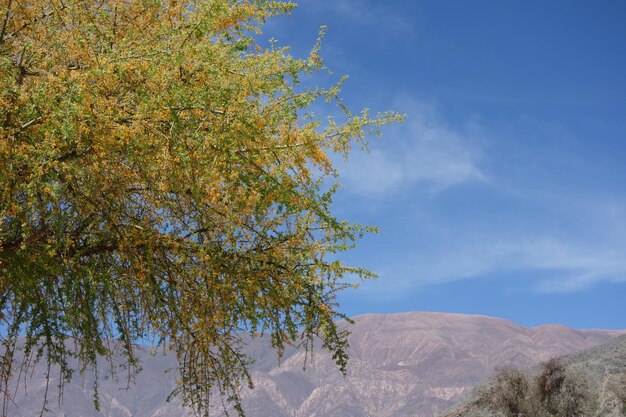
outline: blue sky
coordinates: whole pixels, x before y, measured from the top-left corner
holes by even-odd
[[[385,128],[382,140],[371,139],[370,153],[355,152],[347,163],[339,161],[342,189],[335,198],[335,211],[340,217],[381,227],[381,233],[364,238],[357,249],[343,257],[348,263],[367,267],[380,274],[379,280],[362,283],[358,290],[344,292],[339,301],[346,314],[424,310],[493,315],[527,325],[559,323],[578,328],[626,328],[626,78],[626,4],[621,1],[445,1],[303,0],[291,16],[275,18],[266,26],[265,35],[275,37],[280,45],[291,45],[295,56],[305,56],[315,41],[321,24],[329,28],[320,53],[333,74],[319,78],[323,82],[350,74],[342,92],[351,108],[369,107],[373,111],[396,110],[409,116],[402,125]]]

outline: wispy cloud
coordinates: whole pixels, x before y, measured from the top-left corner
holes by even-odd
[[[447,242],[449,246],[448,250],[437,249],[435,253],[424,253],[414,256],[412,260],[405,259],[398,262],[399,267],[387,267],[379,271],[385,280],[385,288],[391,293],[399,294],[418,287],[465,279],[499,275],[503,279],[515,272],[523,272],[533,284],[532,290],[547,293],[563,293],[583,290],[599,282],[626,282],[626,259],[620,245],[614,250],[605,246],[570,243],[548,237],[529,237],[515,240],[483,236],[457,243]]]
[[[404,15],[394,12],[386,5],[377,6],[362,0],[335,0],[331,1],[315,1],[305,6],[321,13],[331,13],[336,14],[362,25],[370,26],[374,26],[387,36],[397,36],[410,37],[414,36],[414,28],[410,21]]]
[[[481,148],[477,133],[478,127],[469,122],[463,131],[458,131],[450,127],[438,114],[434,106],[429,105],[412,100],[404,100],[397,106],[407,112],[408,117],[402,126],[391,131],[387,130],[382,144],[375,142],[371,144],[370,152],[353,152],[348,162],[338,162],[341,182],[349,192],[372,196],[390,193],[407,186],[424,185],[439,190],[461,183],[486,181],[486,176],[480,169]]]
[[[393,107],[405,109],[409,117],[403,126],[384,136],[382,142],[373,142],[371,154],[354,152],[353,158],[339,166],[344,192],[393,199],[402,191],[411,202],[412,214],[401,219],[391,218],[388,223],[395,235],[414,231],[415,238],[400,245],[392,241],[380,254],[381,263],[368,265],[382,277],[381,281],[365,285],[363,289],[381,294],[386,293],[388,298],[401,297],[424,286],[468,279],[526,277],[526,288],[537,293],[562,293],[583,291],[603,282],[626,282],[626,199],[618,194],[575,187],[575,180],[585,170],[564,160],[562,144],[556,143],[548,154],[538,156],[531,143],[514,147],[503,153],[496,145],[507,141],[506,135],[484,134],[480,125],[471,122],[453,126],[442,117],[435,106],[406,99]],[[415,191],[421,189],[447,191],[428,199],[430,204],[422,205],[418,201],[430,196]],[[488,184],[475,194],[469,189],[452,186],[469,183]],[[539,135],[544,142],[561,140],[551,131]],[[462,201],[466,209],[450,209],[450,204],[457,206]],[[556,181],[562,188],[555,188],[549,181]]]

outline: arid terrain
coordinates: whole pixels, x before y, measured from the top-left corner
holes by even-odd
[[[482,316],[439,313],[404,313],[387,315],[363,315],[355,317],[356,324],[350,328],[350,361],[346,378],[340,374],[329,355],[316,348],[303,371],[305,356],[303,351],[287,350],[280,365],[266,338],[250,340],[247,349],[256,360],[251,370],[256,389],[243,391],[244,408],[250,417],[433,417],[459,402],[472,387],[492,374],[495,368],[503,365],[528,366],[553,357],[590,348],[605,343],[626,332],[605,330],[577,330],[558,325],[525,327],[506,320]],[[136,379],[136,384],[127,389],[124,382],[100,377],[101,412],[94,412],[91,383],[82,383],[79,375],[65,387],[62,404],[58,403],[55,382],[51,382],[47,415],[69,417],[179,417],[185,411],[175,399],[171,404],[164,401],[173,388],[175,375],[164,371],[175,366],[175,358],[162,352],[152,355],[149,348],[142,348],[143,371]],[[29,417],[40,414],[45,387],[43,367],[38,366],[30,379],[21,378],[14,405],[10,407],[10,416]],[[222,413],[216,403],[215,416]]]
[[[475,387],[465,400],[445,413],[444,417],[489,417],[515,415],[578,415],[602,417],[624,417],[626,413],[626,334],[594,348],[561,357],[548,363],[544,363],[525,369],[503,369],[495,376]],[[513,401],[500,401],[505,395],[507,399],[515,398]],[[519,384],[520,380],[527,382]]]

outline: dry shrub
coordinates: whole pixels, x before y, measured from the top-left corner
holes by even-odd
[[[515,367],[507,367],[499,369],[488,387],[480,392],[475,404],[504,417],[581,417],[587,415],[586,411],[590,408],[590,399],[587,386],[583,378],[568,370],[556,359],[551,359],[543,364],[539,373],[533,377],[524,373]]]
[[[541,370],[534,380],[535,394],[535,400],[541,408],[551,416],[560,417],[571,417],[583,415],[588,401],[587,388],[586,384],[583,378],[566,369],[558,359],[552,358],[543,364]]]
[[[621,403],[621,410],[622,414],[626,415],[626,371],[617,375],[610,381],[609,385],[609,389]]]
[[[531,417],[528,413],[528,398],[530,391],[530,386],[526,375],[516,368],[510,366],[498,369],[497,372],[488,388],[480,393],[477,403],[494,412],[501,413],[507,417]]]
[[[552,358],[543,364],[541,372],[535,377],[535,383],[536,393],[542,403],[550,402],[550,400],[558,394],[565,380],[565,372],[563,366],[556,358]]]

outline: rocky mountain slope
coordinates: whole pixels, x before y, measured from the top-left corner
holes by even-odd
[[[614,339],[600,346],[552,360],[546,363],[521,370],[515,369],[503,369],[485,382],[475,387],[465,400],[445,413],[442,417],[498,417],[521,414],[525,415],[550,416],[572,415],[602,417],[624,417],[626,413],[626,335]]]
[[[527,366],[549,358],[603,344],[626,332],[602,330],[577,330],[555,325],[528,328],[505,320],[481,316],[438,313],[403,313],[388,315],[364,315],[355,317],[356,324],[350,327],[350,361],[346,378],[340,374],[328,354],[316,348],[303,371],[305,352],[288,349],[279,365],[266,339],[250,339],[247,350],[257,360],[251,371],[256,385],[255,390],[243,390],[244,407],[249,417],[432,417],[455,404],[477,383],[490,375],[495,367],[504,365]],[[164,371],[175,366],[174,358],[168,354],[151,355],[148,347],[142,350],[143,372],[137,377],[136,384],[127,390],[122,383],[104,377],[100,379],[101,412],[93,411],[91,385],[81,383],[79,377],[65,388],[62,404],[57,404],[54,386],[50,390],[49,415],[64,417],[176,417],[184,415],[184,411],[176,401],[168,404],[164,400],[172,389],[175,376]],[[16,402],[10,407],[9,415],[16,417],[39,415],[45,388],[42,377],[44,370],[37,368],[26,385],[23,380],[17,388]],[[222,414],[217,407],[214,415]]]

